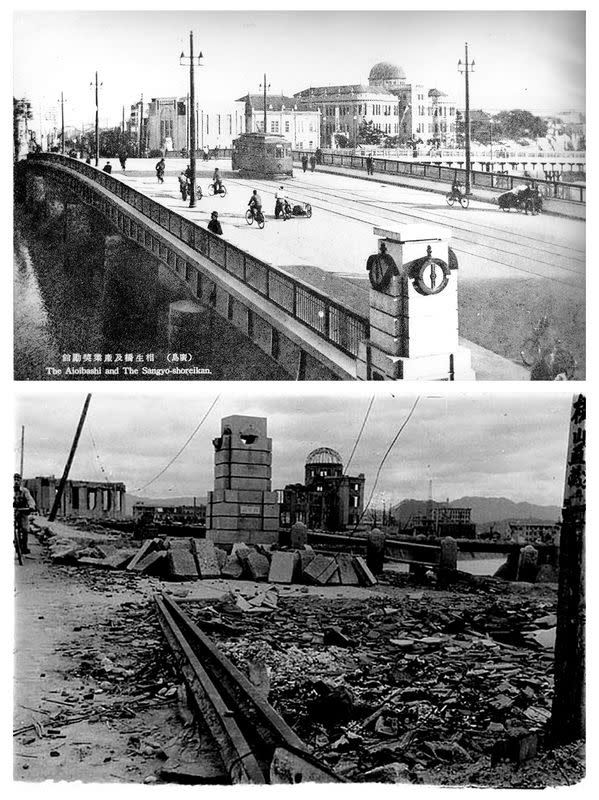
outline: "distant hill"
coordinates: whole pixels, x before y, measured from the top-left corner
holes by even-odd
[[[142,497],[127,493],[125,499],[126,505],[126,513],[131,517],[133,506],[138,503],[143,503],[147,505],[165,507],[180,506],[185,505],[192,506],[194,501],[193,496],[174,497],[164,498],[156,498]],[[196,496],[196,505],[206,504],[207,496]]]
[[[526,502],[516,502],[504,497],[488,497],[466,496],[448,502],[450,507],[468,507],[472,509],[471,521],[479,525],[485,525],[494,522],[525,520],[549,522],[558,522],[561,516],[561,509],[557,506],[545,506],[533,504]],[[427,500],[406,499],[393,508],[393,514],[399,521],[401,525],[405,525],[412,515],[425,513],[427,506]],[[444,503],[434,502],[435,506],[445,505]]]

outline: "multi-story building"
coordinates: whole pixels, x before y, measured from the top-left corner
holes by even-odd
[[[166,97],[152,99],[148,108],[145,139],[148,150],[158,150],[177,153],[190,148],[190,115],[188,98]],[[196,137],[197,149],[230,148],[233,140],[245,130],[245,104],[238,101],[230,104],[198,104],[196,110]],[[139,103],[136,108],[139,114]]]
[[[319,530],[342,531],[360,521],[364,505],[364,489],[365,477],[362,473],[357,476],[345,475],[340,455],[334,450],[324,447],[312,451],[308,456],[305,466],[304,484],[289,484],[280,493],[280,519],[281,527],[288,528],[296,522],[304,522],[310,529]]]
[[[559,544],[560,527],[559,523],[527,522],[519,522],[509,523],[509,537],[514,542],[520,544],[533,544],[538,543],[554,545]]]
[[[385,135],[391,137],[399,136],[401,141],[434,141],[447,146],[455,144],[457,104],[440,90],[415,83],[407,83],[404,69],[388,62],[382,62],[373,66],[370,72],[368,85],[355,84],[351,85],[311,87],[293,95],[302,107],[322,110],[321,135],[323,146],[335,146],[334,137],[336,133],[344,133],[353,147],[357,143],[360,125],[371,123]]]
[[[126,517],[125,498],[126,489],[124,484],[119,482],[103,482],[67,480],[65,485],[57,515],[64,517],[75,517],[87,519],[107,518],[112,519],[120,519]],[[47,476],[24,480],[25,486],[31,493],[41,514],[48,515],[53,505],[57,489],[60,481],[54,476]]]
[[[266,95],[266,133],[282,135],[296,149],[314,151],[320,147],[321,121],[320,110],[303,108],[295,97],[287,97],[283,95]],[[249,94],[236,101],[244,104],[245,133],[264,133],[264,94]]]
[[[471,508],[465,507],[454,507],[447,505],[431,504],[423,514],[414,514],[411,518],[408,526],[416,534],[424,533],[428,535],[447,536],[452,536],[456,538],[476,538],[476,526],[471,520]]]

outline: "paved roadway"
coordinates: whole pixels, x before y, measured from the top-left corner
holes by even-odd
[[[176,175],[183,160],[168,160],[168,171],[164,184],[158,184],[153,174],[154,160],[131,160],[124,175],[115,169],[115,176],[202,225],[206,225],[212,210],[218,210],[225,238],[275,266],[312,265],[344,277],[365,278],[365,260],[377,247],[372,227],[404,223],[427,222],[448,227],[452,230],[452,246],[458,256],[461,280],[536,278],[563,286],[565,291],[583,296],[585,279],[585,221],[539,215],[534,217],[515,212],[506,213],[485,203],[473,201],[468,210],[447,206],[442,195],[332,174],[295,171],[295,176],[284,183],[289,198],[310,202],[314,212],[311,220],[301,218],[284,221],[274,219],[274,196],[279,183],[265,180],[244,180],[227,173],[228,162],[210,162],[207,168],[200,162],[198,182],[204,194],[195,210],[190,210],[180,197]],[[262,232],[245,224],[244,215],[253,187],[262,194],[267,224]],[[205,196],[213,168],[218,163],[223,173],[228,192],[226,198]]]

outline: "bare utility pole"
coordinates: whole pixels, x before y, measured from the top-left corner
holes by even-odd
[[[571,414],[559,551],[559,567],[556,638],[554,661],[554,691],[551,721],[551,739],[554,744],[566,744],[585,737],[585,585],[584,552],[586,501],[586,398],[581,394],[573,398]]]
[[[26,427],[22,426],[21,437],[20,461],[20,474],[23,478],[24,462],[24,446],[25,432],[25,428]]]
[[[190,31],[190,51],[189,56],[185,56],[184,52],[181,52],[180,59],[180,65],[189,65],[189,78],[190,84],[188,113],[190,116],[190,130],[189,134],[190,146],[190,196],[189,207],[194,208],[196,204],[196,161],[197,139],[195,88],[195,81],[194,70],[196,65],[201,66],[202,53],[200,52],[198,56],[194,56],[193,41],[193,31]]]
[[[144,111],[143,94],[142,92],[140,102],[140,108],[138,124],[139,130],[139,158],[143,158],[143,117]]]
[[[465,78],[465,156],[466,160],[465,171],[465,193],[470,195],[471,187],[471,153],[470,130],[470,109],[469,86],[469,74],[474,71],[475,64],[474,60],[469,63],[468,56],[468,44],[465,42],[465,60],[463,64],[460,58],[458,65],[458,71],[464,74]]]
[[[75,455],[78,443],[85,419],[91,398],[91,394],[88,394],[86,397],[75,435],[67,461],[56,494],[53,505],[48,518],[50,522],[54,521],[61,502],[62,497],[71,466]]]
[[[270,87],[270,84],[267,84],[267,77],[265,72],[264,77],[263,84],[261,84],[260,88],[263,89],[263,106],[264,104],[263,113],[263,119],[264,133],[266,136],[267,130],[267,91]]]

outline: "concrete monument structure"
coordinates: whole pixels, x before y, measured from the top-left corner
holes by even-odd
[[[266,418],[237,415],[232,415],[221,420],[221,436],[213,440],[215,451],[215,474],[214,491],[209,493],[206,525],[207,529],[206,538],[220,544],[230,544],[240,542],[252,544],[272,544],[278,539],[279,509],[276,493],[271,488],[272,440],[267,437],[267,422]]]
[[[366,267],[370,276],[370,339],[360,344],[357,367],[357,378],[365,380],[475,380],[469,350],[458,344],[458,307],[457,260],[449,247],[450,230],[426,224],[406,224],[390,229],[374,228],[374,234],[380,237],[377,253],[369,257]]]

